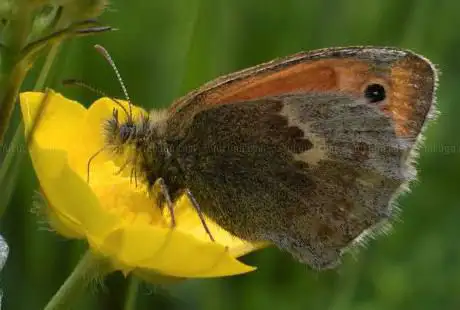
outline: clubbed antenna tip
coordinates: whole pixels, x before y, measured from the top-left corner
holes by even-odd
[[[115,73],[125,97],[128,102],[129,106],[129,110],[128,117],[130,119],[132,119],[132,114],[131,101],[126,87],[123,81],[118,69],[109,53],[108,52],[103,46],[96,44],[94,47],[106,60],[111,66]]]

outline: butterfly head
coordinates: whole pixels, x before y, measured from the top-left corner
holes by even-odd
[[[140,139],[146,134],[145,127],[146,122],[143,118],[140,122],[135,122],[132,117],[128,115],[127,119],[123,121],[120,121],[117,109],[114,109],[111,118],[107,119],[104,125],[105,139],[105,144],[109,146],[117,153],[121,153],[127,147],[131,145],[135,145],[139,143]]]

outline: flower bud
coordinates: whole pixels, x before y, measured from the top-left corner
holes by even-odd
[[[70,21],[77,21],[96,18],[96,17],[100,16],[108,5],[109,0],[75,0],[69,2],[64,6],[64,10],[67,17]]]

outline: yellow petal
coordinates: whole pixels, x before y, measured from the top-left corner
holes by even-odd
[[[186,196],[182,196],[176,204],[174,209],[174,213],[177,223],[177,229],[187,233],[191,234],[196,238],[204,242],[209,242],[210,238],[201,222],[197,212],[193,207]],[[204,217],[207,226],[216,242],[227,247],[231,256],[238,257],[260,248],[265,247],[267,244],[257,244],[242,240],[232,235],[227,231],[223,229],[208,217]],[[165,216],[169,216],[169,211],[166,209],[164,210]]]
[[[93,231],[88,237],[92,246],[105,255],[116,257],[118,267],[129,272],[133,267],[152,270],[167,275],[179,277],[209,277],[243,273],[254,269],[235,260],[222,244],[210,242],[209,238],[204,240],[200,238],[196,238],[178,222],[178,226],[172,231],[166,222],[160,222],[163,218],[159,209],[145,192],[135,190],[126,179],[120,178],[119,183],[110,182],[106,185],[94,188],[97,195],[107,208],[115,209],[123,219],[124,226],[112,232],[105,240],[94,240],[93,237],[102,235]],[[199,254],[207,257],[199,259],[200,263],[187,264],[189,255]],[[169,255],[182,257],[181,261],[170,260]],[[187,221],[185,217],[193,213],[181,214],[181,220]],[[188,255],[182,254],[177,251],[186,251]],[[164,261],[171,262],[163,265]],[[186,247],[191,247],[191,251]]]
[[[81,225],[81,221],[70,213],[59,204],[64,198],[66,206],[67,204],[67,197],[62,197],[61,194],[67,194],[60,191],[60,188],[56,188],[55,185],[60,185],[62,180],[63,171],[67,161],[65,152],[56,150],[54,151],[40,148],[33,140],[30,150],[31,159],[44,195],[46,198],[53,215],[53,220],[57,222],[56,225],[51,224],[58,232],[62,231],[67,235],[69,234],[68,230],[73,231],[73,236],[83,237],[84,235],[83,227]],[[68,228],[64,231],[60,226],[64,226]],[[52,170],[54,173],[47,173]],[[68,192],[69,188],[65,191]]]
[[[230,256],[228,251],[223,246],[216,243],[205,243],[177,230],[165,228],[160,228],[149,225],[133,225],[113,232],[106,240],[104,244],[104,252],[120,261],[122,264],[154,271],[176,277],[215,277],[245,273],[256,269],[242,263]]]
[[[59,234],[64,237],[70,239],[80,239],[84,238],[83,234],[77,225],[75,228],[75,222],[69,222],[69,218],[64,215],[59,214],[61,213],[56,213],[56,210],[49,206],[48,206],[46,211],[48,222],[51,228]]]
[[[35,145],[38,145],[41,150],[47,151],[49,158],[51,164],[46,167],[47,176],[51,178],[56,175],[60,174],[62,167],[67,161],[67,154],[71,148],[75,148],[75,142],[78,138],[78,131],[74,128],[79,128],[86,111],[78,102],[69,100],[59,94],[49,91],[48,93],[28,92],[20,94],[20,102],[25,128],[25,133],[28,134],[34,122],[38,120],[32,139]],[[65,154],[54,154],[60,151],[67,153]]]
[[[34,138],[43,148],[47,148],[64,150],[68,150],[74,147],[76,139],[79,135],[77,128],[79,129],[86,112],[86,109],[76,101],[72,101],[50,90],[48,94],[36,92],[26,92],[20,94],[20,101],[21,109],[25,125],[26,133],[32,126],[34,121],[41,110],[39,121],[34,134]],[[40,107],[43,103],[45,107]]]
[[[107,233],[120,225],[121,219],[115,215],[111,214],[101,207],[99,200],[86,182],[71,169],[67,162],[66,153],[62,151],[43,149],[33,140],[30,150],[32,162],[42,189],[51,208],[61,224],[67,227],[77,235],[81,237],[95,231]],[[54,168],[58,162],[59,170]],[[53,174],[47,173],[51,170],[55,170]],[[58,227],[54,227],[56,230],[61,231]]]

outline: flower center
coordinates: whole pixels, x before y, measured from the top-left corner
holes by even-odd
[[[149,196],[144,187],[139,183],[137,188],[134,183],[134,179],[131,183],[131,178],[114,175],[111,179],[106,182],[96,184],[91,186],[94,192],[98,197],[102,207],[112,213],[116,213],[127,224],[137,223],[139,222],[151,225],[167,226],[165,220],[159,207],[154,200]]]

